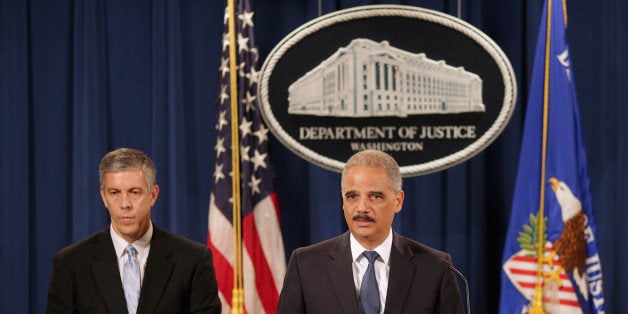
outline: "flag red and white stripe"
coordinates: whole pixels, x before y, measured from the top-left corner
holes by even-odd
[[[574,288],[565,271],[560,267],[561,263],[558,255],[552,254],[554,251],[552,244],[546,242],[545,258],[543,265],[543,270],[545,274],[551,274],[555,277],[544,277],[545,284],[544,303],[546,309],[551,308],[557,313],[573,314],[582,313],[578,301]],[[537,268],[538,262],[536,256],[531,256],[529,252],[521,250],[507,260],[503,267],[504,271],[517,290],[531,302],[533,298],[537,277]]]
[[[242,229],[242,259],[244,299],[245,313],[275,313],[285,271],[285,255],[280,225],[279,208],[273,184],[273,176],[268,151],[268,131],[262,120],[256,95],[259,76],[257,70],[258,53],[256,48],[252,7],[249,1],[239,0],[236,9],[236,35],[238,75],[239,133],[234,135],[239,136],[240,148],[240,157]],[[217,95],[218,111],[217,121],[216,160],[213,176],[213,187],[210,199],[208,225],[207,245],[212,249],[223,313],[229,313],[231,308],[231,300],[234,283],[234,240],[232,216],[232,198],[231,132],[230,85],[228,15],[228,10],[225,10],[224,28],[221,63],[219,68],[220,82]]]

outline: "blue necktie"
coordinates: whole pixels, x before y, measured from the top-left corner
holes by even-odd
[[[376,251],[365,251],[362,253],[369,262],[369,264],[362,280],[360,292],[360,297],[359,310],[361,314],[380,314],[380,302],[378,285],[375,274],[375,267],[374,265],[375,261],[379,256]]]
[[[123,284],[128,312],[131,314],[136,314],[140,291],[140,269],[137,257],[137,251],[134,246],[129,244],[125,249],[127,260],[123,268]]]

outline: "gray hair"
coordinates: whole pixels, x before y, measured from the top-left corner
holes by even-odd
[[[149,191],[152,191],[152,189],[156,183],[156,170],[153,162],[145,153],[136,149],[126,148],[119,148],[106,154],[101,160],[99,168],[99,178],[101,187],[103,187],[104,181],[104,175],[108,172],[119,172],[134,169],[141,169],[144,173]]]
[[[367,167],[380,168],[384,169],[389,180],[389,186],[395,193],[402,191],[402,178],[398,164],[392,156],[384,152],[377,150],[364,150],[355,154],[348,159],[342,171],[341,180],[341,187],[344,191],[345,181],[345,175],[348,169],[358,166],[363,166]]]

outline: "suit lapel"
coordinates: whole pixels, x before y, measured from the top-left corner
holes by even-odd
[[[385,313],[401,313],[405,304],[408,299],[412,282],[418,278],[415,278],[416,267],[411,261],[414,255],[406,245],[403,239],[397,233],[393,233],[393,243],[391,251],[389,280],[387,294],[385,309]]]
[[[357,313],[358,311],[357,297],[355,291],[353,276],[353,272],[351,267],[352,257],[349,240],[349,233],[347,232],[341,237],[333,248],[328,253],[332,260],[326,267],[329,279],[338,299],[339,303],[342,307],[344,313]]]
[[[153,225],[154,231],[148,258],[138,306],[138,313],[153,313],[155,312],[167,284],[170,279],[174,266],[168,259],[170,255],[172,255],[174,251],[164,232]]]
[[[90,269],[101,294],[103,301],[109,312],[118,313],[125,313],[127,310],[117,259],[117,258],[108,226],[99,235],[92,253],[92,261],[90,265]]]

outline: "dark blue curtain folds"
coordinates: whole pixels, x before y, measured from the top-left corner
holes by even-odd
[[[61,248],[107,226],[109,216],[99,197],[98,165],[103,153],[118,147],[134,147],[145,151],[155,160],[161,193],[153,212],[153,221],[159,226],[205,244],[214,159],[216,96],[224,1],[161,0],[145,1],[0,0],[0,313],[40,313],[44,311],[52,255]],[[471,297],[475,313],[497,313],[502,250],[512,201],[529,81],[543,0],[462,0],[461,18],[482,30],[500,45],[512,63],[518,83],[517,107],[507,128],[489,148],[472,159],[446,171],[404,180],[405,206],[394,222],[394,228],[404,235],[451,253],[456,267],[466,274],[471,284]],[[628,2],[617,0],[599,2],[568,0],[568,32],[587,154],[603,269],[607,313],[628,313],[628,300],[624,296],[628,288],[628,228],[624,227],[628,214],[628,168],[622,160],[628,159],[628,105],[628,63]],[[338,174],[307,163],[272,138],[271,155],[275,169],[286,256],[295,248],[332,237],[346,231],[341,205]],[[257,40],[262,59],[288,33],[319,15],[354,6],[381,3],[415,5],[457,16],[457,0],[426,1],[308,0],[254,0]]]

